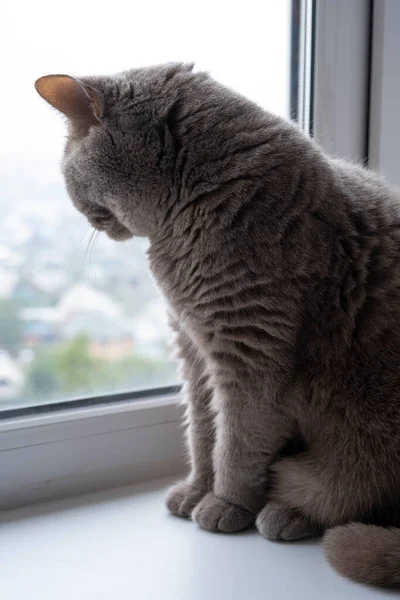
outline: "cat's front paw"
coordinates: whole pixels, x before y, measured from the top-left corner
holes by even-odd
[[[242,507],[231,503],[216,496],[211,492],[206,495],[196,507],[192,514],[192,518],[202,528],[209,531],[218,531],[226,533],[233,533],[245,529],[253,523],[255,518],[254,514]]]
[[[203,489],[194,486],[185,481],[182,481],[170,488],[166,497],[166,506],[172,514],[185,518],[190,518],[193,510],[198,503],[200,502],[207,492]]]

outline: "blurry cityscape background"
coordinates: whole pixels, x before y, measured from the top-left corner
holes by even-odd
[[[0,209],[3,217],[0,223],[0,408],[44,402],[103,392],[161,385],[176,381],[175,366],[169,358],[168,341],[170,337],[164,305],[152,281],[145,256],[146,242],[142,239],[121,243],[112,242],[103,234],[94,234],[82,215],[77,213],[59,184],[55,186],[28,177],[22,169],[9,170],[7,182],[1,182],[2,195]],[[21,197],[28,199],[16,202]]]

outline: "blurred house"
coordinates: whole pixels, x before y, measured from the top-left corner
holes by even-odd
[[[142,309],[134,317],[126,318],[122,306],[106,293],[83,281],[68,288],[55,307],[34,307],[21,310],[20,315],[24,325],[24,338],[26,347],[35,347],[70,341],[80,335],[88,336],[92,355],[110,361],[117,361],[130,356],[135,351],[140,351],[141,355],[154,359],[164,359],[169,352],[167,348],[170,333],[164,300],[157,298],[149,303],[144,304]]]
[[[23,328],[24,346],[31,347],[53,344],[62,340],[60,329],[60,314],[57,309],[49,307],[32,307],[20,310],[20,318],[23,324]]]
[[[134,339],[130,322],[124,317],[122,307],[106,294],[86,283],[80,283],[70,287],[60,299],[56,307],[39,307],[22,309],[20,315],[23,322],[25,345],[31,347],[66,342],[80,335],[84,335],[88,337],[92,354],[97,357],[110,361],[115,361],[132,355],[134,348]]]
[[[115,317],[98,311],[90,312],[87,310],[81,312],[75,311],[67,317],[61,325],[62,338],[66,340],[72,339],[79,335],[86,335],[89,339],[90,349],[93,356],[112,362],[131,356],[134,350],[134,339],[131,330],[130,324],[120,317]]]
[[[105,293],[84,282],[80,282],[69,287],[58,303],[57,308],[63,321],[70,319],[73,315],[82,313],[97,314],[100,316],[106,316],[110,318],[117,318],[121,317],[123,311],[122,307]]]

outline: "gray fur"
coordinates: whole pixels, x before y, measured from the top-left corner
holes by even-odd
[[[357,580],[384,585],[400,585],[400,529],[386,530],[378,525],[400,526],[400,193],[368,170],[329,158],[294,125],[261,110],[258,106],[185,65],[166,65],[100,78],[78,80],[96,105],[96,122],[84,127],[70,119],[70,136],[63,162],[64,176],[73,202],[95,227],[106,230],[113,239],[142,234],[150,239],[149,265],[168,303],[183,362],[191,469],[188,479],[170,490],[167,503],[173,514],[192,518],[206,530],[237,531],[254,522],[265,537],[292,539],[331,528],[324,543],[330,560],[342,573]]]

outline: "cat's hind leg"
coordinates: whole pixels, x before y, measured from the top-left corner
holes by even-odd
[[[305,538],[318,536],[323,533],[323,528],[302,515],[299,511],[287,507],[275,501],[269,501],[259,514],[256,520],[256,526],[259,532],[265,537],[270,540],[277,541],[279,540],[292,541]]]
[[[318,487],[311,474],[308,454],[304,453],[294,457],[284,458],[271,465],[268,498],[268,502],[259,514],[256,520],[256,527],[263,536],[271,540],[284,540],[291,541],[321,535],[325,529],[322,525],[323,521],[314,520],[313,506],[318,500]]]
[[[365,519],[369,516],[375,503],[371,483],[362,478],[356,469],[342,469],[338,460],[329,460],[328,456],[314,458],[311,454],[305,452],[300,455],[284,458],[271,465],[270,489],[268,493],[269,502],[257,517],[257,527],[264,536],[270,539],[294,539],[323,533],[324,529],[352,521]]]

